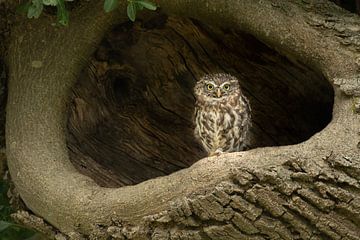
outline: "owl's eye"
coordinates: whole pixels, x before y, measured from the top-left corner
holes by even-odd
[[[229,84],[225,84],[223,87],[224,90],[228,91],[230,89],[230,85]]]
[[[206,86],[207,90],[213,90],[214,89],[214,85],[210,84],[207,84]]]

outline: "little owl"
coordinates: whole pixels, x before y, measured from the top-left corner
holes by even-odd
[[[243,150],[247,141],[247,136],[250,124],[250,108],[248,101],[242,93],[239,84],[238,79],[228,74],[215,74],[202,77],[195,85],[194,92],[196,97],[195,114],[195,135],[210,156],[216,154],[223,152],[231,152]]]

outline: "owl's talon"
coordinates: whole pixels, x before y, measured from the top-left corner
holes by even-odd
[[[209,154],[210,158],[212,156],[217,156],[217,157],[221,155],[223,153],[225,153],[221,150],[223,149],[217,149],[216,151]]]

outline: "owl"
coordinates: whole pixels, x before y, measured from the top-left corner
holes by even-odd
[[[225,152],[231,152],[243,150],[247,142],[249,127],[251,122],[250,117],[250,107],[248,101],[241,91],[238,79],[231,75],[220,73],[216,74],[206,75],[197,82],[194,88],[194,92],[196,99],[194,118],[195,124],[194,134],[207,152],[209,156],[216,155]]]

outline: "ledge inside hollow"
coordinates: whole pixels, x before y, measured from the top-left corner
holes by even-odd
[[[71,110],[69,115],[67,140],[71,161],[80,172],[91,177],[101,186],[115,187],[135,184],[156,177],[165,175],[190,166],[206,155],[193,136],[192,116],[195,102],[192,90],[195,83],[202,75],[223,72],[230,73],[238,78],[245,94],[249,98],[252,109],[251,148],[294,144],[304,141],[325,127],[331,120],[334,93],[331,85],[321,74],[297,61],[291,61],[248,34],[230,29],[222,29],[206,25],[196,20],[165,16],[160,14],[138,19],[135,23],[127,22],[116,27],[107,34],[89,62],[89,66],[83,71],[73,91]]]

